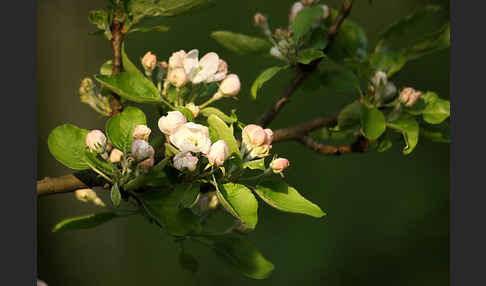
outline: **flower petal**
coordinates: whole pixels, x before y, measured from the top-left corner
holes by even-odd
[[[199,63],[198,62],[199,51],[197,49],[193,49],[187,53],[187,55],[183,62],[184,69],[187,75],[190,79],[193,78],[195,72],[197,68]]]

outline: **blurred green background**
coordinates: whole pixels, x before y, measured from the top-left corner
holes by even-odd
[[[71,194],[40,198],[38,202],[38,277],[52,286],[77,285],[297,285],[449,285],[449,145],[422,141],[410,156],[401,155],[402,142],[396,140],[392,149],[384,153],[373,152],[335,157],[318,155],[296,143],[281,143],[274,145],[274,151],[290,159],[291,166],[285,179],[329,214],[322,219],[283,213],[261,203],[258,228],[248,237],[277,268],[268,279],[259,281],[242,277],[217,260],[207,248],[189,242],[185,245],[201,263],[199,273],[192,274],[181,269],[177,261],[179,249],[169,237],[139,217],[116,220],[92,230],[51,234],[51,228],[61,219],[96,211],[95,207],[81,203]],[[38,5],[38,166],[38,178],[63,175],[70,172],[49,154],[46,142],[49,131],[63,123],[72,123],[87,129],[103,128],[105,120],[80,101],[77,92],[81,78],[97,73],[99,66],[111,56],[110,44],[103,38],[87,35],[96,28],[87,21],[88,10],[105,6],[105,1],[39,0]],[[257,10],[269,16],[271,27],[286,26],[291,0],[259,0],[236,1],[217,1],[216,7],[180,17],[150,19],[146,24],[163,24],[172,27],[169,33],[131,33],[126,40],[127,52],[134,61],[149,50],[166,59],[176,50],[198,48],[202,54],[213,50],[229,63],[230,70],[240,76],[243,85],[239,101],[225,100],[216,104],[225,110],[238,108],[241,121],[248,123],[254,121],[284,88],[291,75],[287,74],[273,80],[263,88],[257,101],[250,100],[249,91],[251,83],[264,68],[278,63],[274,59],[236,55],[224,49],[208,37],[211,31],[224,29],[258,36],[259,32],[252,24],[252,17]],[[350,18],[364,27],[370,40],[370,47],[374,47],[379,32],[393,21],[428,3],[437,3],[447,7],[449,1],[397,0],[375,0],[372,6],[365,0],[356,2]],[[435,91],[443,97],[449,98],[449,49],[408,64],[395,80],[396,86],[412,85],[418,89]],[[271,128],[279,128],[338,110],[354,98],[338,97],[316,90],[312,92],[298,91]],[[340,1],[326,1],[330,7],[337,8]]]

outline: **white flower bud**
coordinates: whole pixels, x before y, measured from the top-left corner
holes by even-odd
[[[187,56],[186,52],[184,50],[180,50],[180,51],[173,53],[169,59],[168,67],[170,70],[178,68],[184,68],[183,62]]]
[[[191,122],[188,122],[177,128],[173,134],[169,138],[170,142],[182,152],[192,152],[196,153],[201,152],[206,155],[210,150],[211,145],[211,141],[209,137],[209,129],[205,126]]]
[[[242,132],[243,142],[248,145],[253,146],[259,146],[263,144],[267,138],[267,134],[261,126],[253,124],[248,124],[250,125],[246,125]]]
[[[181,87],[186,83],[188,79],[186,74],[184,70],[184,68],[174,68],[176,69],[171,69],[168,74],[167,79],[170,83],[176,87]]]
[[[194,156],[189,152],[181,152],[177,154],[176,154],[173,159],[174,167],[180,171],[182,171],[185,169],[187,169],[192,172],[196,169],[198,161],[198,158]]]
[[[274,173],[280,173],[285,169],[289,167],[289,161],[285,158],[277,158],[270,163],[270,167],[271,167]]]
[[[149,136],[151,133],[151,129],[149,128],[145,125],[137,125],[134,130],[133,134],[133,138],[136,140],[139,139],[143,140],[147,140]]]
[[[110,162],[115,163],[120,162],[121,159],[123,155],[123,152],[115,148],[115,149],[112,150],[109,157]]]
[[[230,156],[230,152],[229,148],[227,144],[224,140],[219,140],[214,143],[213,143],[209,152],[207,156],[210,164],[213,165],[219,166],[223,165],[224,161]]]
[[[150,76],[152,71],[154,70],[157,63],[156,55],[152,54],[149,50],[149,52],[147,52],[141,60],[142,65],[145,70],[147,75]]]
[[[131,146],[131,151],[132,155],[137,161],[141,161],[150,157],[154,156],[155,152],[152,146],[151,146],[144,140],[134,140]]]
[[[158,122],[158,126],[161,131],[162,132],[167,135],[171,135],[177,128],[181,126],[185,123],[187,122],[187,120],[183,114],[181,112],[177,111],[170,111],[166,116],[162,116],[159,120]]]
[[[79,189],[75,191],[75,197],[79,200],[83,202],[93,201],[97,196],[95,192],[91,189]]]
[[[92,130],[86,135],[85,142],[89,149],[94,152],[101,153],[105,147],[107,139],[103,132],[99,130]]]
[[[387,84],[387,74],[382,71],[378,71],[375,75],[371,80],[373,84],[375,87],[382,86],[388,85]]]
[[[98,197],[96,197],[93,201],[94,204],[98,206],[104,207],[105,205],[103,201]]]
[[[187,104],[186,105],[185,107],[191,111],[194,116],[195,119],[199,114],[200,110],[199,106],[197,106],[193,103],[192,102]]]
[[[293,22],[293,21],[298,13],[305,8],[301,2],[296,2],[292,5],[289,17],[289,22]]]
[[[239,78],[236,74],[230,74],[225,77],[225,78],[221,83],[218,92],[214,95],[214,99],[219,99],[225,96],[225,97],[229,97],[237,95],[240,91],[241,85]]]
[[[321,8],[323,12],[322,17],[322,19],[327,19],[329,17],[330,13],[329,7],[326,5],[320,5]]]
[[[260,13],[256,13],[254,16],[254,24],[259,27],[263,27],[262,28],[266,25],[266,20],[267,20],[265,16],[264,16]]]
[[[280,50],[277,46],[273,46],[270,50],[270,55],[276,58],[281,59],[285,59],[285,58]]]

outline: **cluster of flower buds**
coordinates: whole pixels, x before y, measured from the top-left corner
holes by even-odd
[[[75,197],[79,200],[83,202],[91,202],[98,206],[100,206],[104,207],[105,205],[103,202],[92,189],[79,189],[75,191]]]
[[[87,104],[93,108],[97,112],[105,116],[109,116],[112,111],[109,100],[109,97],[101,95],[98,91],[93,81],[89,78],[85,78],[81,81],[81,85],[79,91],[80,97],[82,102]]]
[[[242,141],[243,153],[248,157],[246,158],[252,159],[257,157],[261,158],[267,156],[272,148],[271,144],[273,140],[273,133],[271,129],[263,129],[260,125],[250,124],[243,129],[242,134],[243,139]]]
[[[209,130],[206,126],[191,122],[188,122],[184,115],[178,111],[170,111],[166,116],[162,116],[158,122],[159,129],[168,137],[170,143],[177,148],[180,152],[174,156],[173,161],[175,168],[181,171],[186,169],[192,172],[195,171],[199,160],[197,156],[199,153],[208,158],[211,165],[221,166],[230,154],[228,145],[225,141],[220,140],[212,144],[209,134]]]
[[[152,54],[150,51],[146,53],[141,60],[142,65],[145,71],[145,73],[149,78],[152,74],[152,72],[155,68],[157,64],[157,60],[156,55]]]
[[[421,96],[421,92],[414,89],[410,87],[407,87],[402,90],[399,97],[400,102],[406,106],[409,107],[413,106]]]

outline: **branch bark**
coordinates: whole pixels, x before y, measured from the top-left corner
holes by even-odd
[[[312,120],[292,127],[274,130],[273,138],[273,142],[287,141],[292,140],[300,139],[302,136],[306,135],[310,132],[319,128],[327,126],[332,126],[337,124],[337,119],[338,113],[328,116],[324,116],[318,117]]]
[[[113,63],[112,74],[116,74],[120,72],[122,63],[121,62],[121,43],[123,38],[122,29],[122,23],[115,17],[112,22],[111,30],[112,32],[112,37],[111,41],[113,53]],[[110,101],[112,112],[111,116],[117,114],[122,110],[122,106],[119,95],[112,93],[111,101]]]
[[[369,142],[364,136],[359,136],[357,140],[353,144],[340,146],[334,146],[317,142],[309,136],[305,135],[300,138],[299,140],[303,145],[316,152],[320,153],[324,155],[337,155],[351,153],[359,153],[366,152],[369,146]]]

